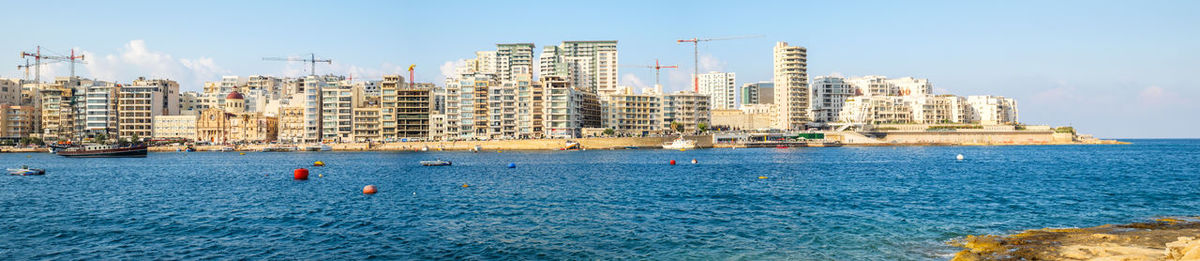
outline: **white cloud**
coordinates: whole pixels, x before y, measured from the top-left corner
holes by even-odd
[[[629,86],[637,88],[646,88],[651,86],[643,82],[640,78],[635,75],[631,73],[623,74],[620,79],[621,85],[625,86]]]
[[[712,71],[724,71],[726,63],[720,60],[709,54],[702,54],[699,58],[699,64],[700,72],[704,73]]]
[[[439,68],[441,75],[445,78],[454,78],[456,74],[456,69],[462,66],[466,66],[466,60],[461,59],[454,61],[448,61],[442,64]]]
[[[86,50],[80,51],[88,58],[88,64],[84,66],[89,76],[98,80],[121,82],[129,82],[138,77],[159,78],[175,80],[180,83],[181,89],[190,90],[197,90],[201,88],[204,81],[209,81],[220,78],[220,75],[229,73],[229,71],[217,65],[212,58],[203,57],[192,59],[177,59],[169,54],[152,50],[148,46],[144,40],[132,40],[123,47],[118,54],[99,55]]]

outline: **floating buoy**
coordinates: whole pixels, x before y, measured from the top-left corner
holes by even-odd
[[[498,150],[497,153],[501,153],[503,151]]]
[[[326,166],[324,165],[326,164],[321,161],[317,161],[313,163],[313,166],[321,167],[322,166]]]
[[[377,188],[373,185],[368,185],[363,188],[363,194],[374,194],[377,192]]]
[[[309,171],[304,168],[294,169],[294,179],[297,180],[306,180],[308,179]]]
[[[465,188],[469,187],[469,185],[464,183],[464,184],[461,185],[461,187]]]
[[[323,178],[323,174],[319,174],[318,176],[319,178]]]
[[[516,167],[515,163],[510,163],[506,166],[509,168],[514,168]]]
[[[958,154],[956,157],[956,159],[962,161],[960,160],[964,160],[964,156],[962,154]]]
[[[671,165],[675,165],[676,163],[676,161],[674,160],[670,160],[669,163]]]
[[[687,150],[683,148],[682,148],[679,150],[682,152]]]
[[[692,159],[691,162],[693,164],[698,164],[698,160],[696,159]]]
[[[768,177],[764,176],[759,176],[758,179],[768,179]]]
[[[246,153],[242,152],[241,151],[240,155],[246,155]]]

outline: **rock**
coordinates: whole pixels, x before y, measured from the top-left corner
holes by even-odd
[[[1178,240],[1173,242],[1167,243],[1165,251],[1167,260],[1182,261],[1200,261],[1200,241],[1195,237],[1178,237]]]

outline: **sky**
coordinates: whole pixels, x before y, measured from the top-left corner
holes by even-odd
[[[87,63],[76,66],[77,75],[126,84],[140,76],[178,80],[183,90],[200,90],[204,81],[219,81],[221,75],[306,76],[308,64],[261,60],[265,57],[297,57],[311,53],[334,60],[331,65],[319,64],[316,72],[349,75],[357,79],[378,79],[385,74],[406,74],[407,65],[416,64],[416,81],[442,84],[445,73],[459,60],[472,58],[475,51],[494,50],[497,43],[535,43],[537,48],[577,40],[618,40],[621,65],[652,65],[657,58],[665,65],[679,65],[679,69],[664,69],[661,81],[667,91],[689,89],[693,62],[692,45],[676,43],[676,39],[762,36],[753,38],[706,42],[700,44],[700,71],[736,72],[738,84],[772,80],[772,48],[778,40],[808,48],[808,75],[915,77],[929,79],[938,94],[1007,96],[1018,100],[1021,123],[1075,126],[1080,132],[1107,138],[1200,138],[1200,14],[1200,1],[600,1],[19,1],[1,0],[0,10],[11,10],[0,16],[0,52],[11,52],[8,69],[0,69],[0,77],[21,78],[26,74],[13,65],[26,63],[17,54],[41,46],[45,54],[68,55],[73,47]],[[618,74],[622,85],[647,88],[654,83],[654,70],[623,66]],[[70,74],[66,63],[43,66],[43,80]]]

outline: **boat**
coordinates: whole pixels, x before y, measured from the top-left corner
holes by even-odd
[[[580,144],[580,143],[573,141],[566,141],[566,142],[565,146],[560,150],[581,150],[582,148]]]
[[[664,143],[663,148],[666,149],[693,149],[697,147],[695,141],[693,140],[684,139],[683,137],[680,137],[669,143]]]
[[[624,149],[640,149],[640,147],[636,146],[625,146]]]
[[[318,144],[320,145],[316,145],[305,147],[304,150],[307,151],[331,151],[332,147],[328,145],[322,144]]]
[[[54,150],[56,154],[64,157],[97,158],[126,157],[146,157],[148,152],[148,145],[142,145],[121,146],[113,145],[82,145],[78,146],[68,147]]]
[[[448,161],[438,160],[434,160],[430,161],[421,161],[420,163],[424,166],[451,166],[453,162]]]
[[[15,169],[11,168],[7,169],[8,173],[11,175],[29,176],[30,175],[45,175],[45,169],[30,168],[27,166],[22,166],[21,168]]]
[[[297,149],[296,147],[292,146],[269,146],[261,149],[261,152],[285,152],[296,151]]]

